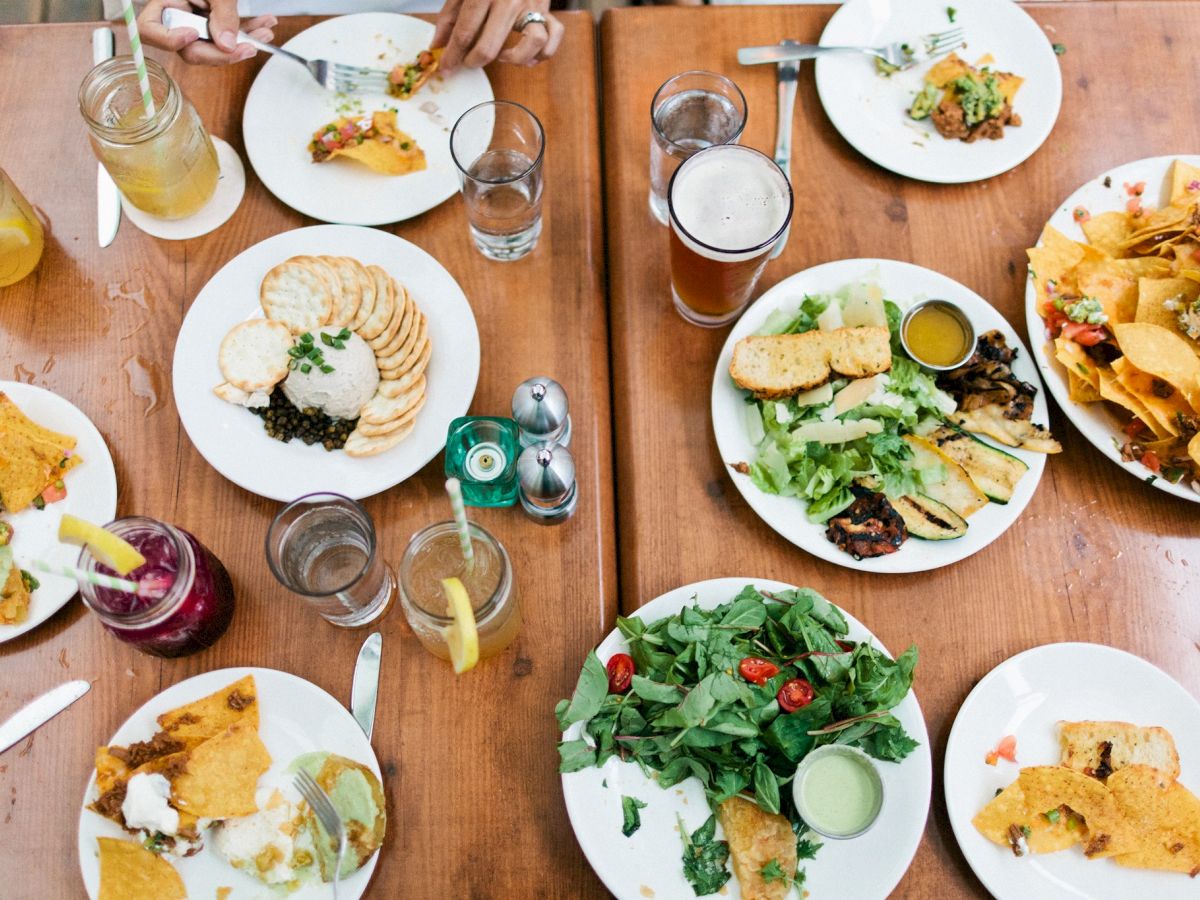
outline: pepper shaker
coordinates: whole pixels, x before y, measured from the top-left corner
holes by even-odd
[[[574,513],[577,503],[577,491],[574,460],[568,448],[553,442],[541,442],[527,447],[520,455],[517,465],[520,501],[527,514],[541,524],[560,524]]]
[[[522,448],[545,442],[553,442],[565,447],[569,445],[571,434],[571,423],[568,398],[565,391],[558,382],[548,377],[540,376],[525,380],[515,389],[512,400],[512,417],[520,427],[520,441]]]

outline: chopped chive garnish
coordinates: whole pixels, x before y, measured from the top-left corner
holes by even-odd
[[[345,344],[344,340],[335,339],[332,344],[335,349],[341,350],[345,350]]]
[[[322,331],[320,335],[321,342],[327,346],[333,346],[333,338],[328,334]]]
[[[350,337],[351,333],[350,329],[344,326],[338,334],[337,338],[344,341]]]
[[[320,370],[324,373],[327,374],[331,373],[335,371],[334,367],[330,365],[325,364],[320,366]]]
[[[309,363],[305,363],[300,366],[300,371],[306,374],[310,372],[312,367]]]
[[[305,351],[301,347],[295,346],[288,350],[288,355],[294,359],[303,356]]]

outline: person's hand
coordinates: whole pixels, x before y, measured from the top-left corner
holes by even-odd
[[[149,0],[138,18],[138,30],[145,44],[161,49],[175,52],[188,63],[215,66],[239,62],[253,57],[257,51],[249,44],[238,44],[236,36],[239,29],[260,41],[269,42],[274,38],[272,29],[277,23],[275,16],[263,16],[239,22],[236,0],[153,0]],[[168,7],[194,12],[208,11],[209,32],[213,42],[199,41],[197,31],[191,28],[179,28],[168,30],[162,23],[163,10]]]
[[[462,65],[481,68],[495,60],[508,64],[531,66],[550,58],[558,49],[564,34],[564,27],[549,12],[549,0],[446,0],[437,20],[436,30],[431,46],[445,48],[439,63],[439,70],[450,72]],[[505,49],[505,43],[513,33],[513,27],[526,12],[540,12],[547,20],[545,25],[536,22],[527,24],[515,44]]]

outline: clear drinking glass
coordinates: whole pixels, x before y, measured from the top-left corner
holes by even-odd
[[[456,577],[461,580],[472,601],[478,634],[480,659],[496,655],[511,643],[520,630],[522,620],[509,556],[501,543],[479,525],[469,523],[474,559],[469,569],[463,558],[455,523],[448,521],[430,525],[413,536],[399,565],[400,594],[402,607],[415,635],[429,652],[443,659],[450,659],[443,632],[453,621],[447,614],[447,599],[441,583],[442,578]]]
[[[36,267],[42,255],[44,247],[44,236],[43,227],[32,207],[4,171],[0,168],[0,288],[19,282]]]
[[[452,157],[458,169],[472,237],[479,251],[490,260],[508,261],[519,259],[534,249],[541,232],[541,208],[543,185],[544,130],[536,116],[522,105],[508,101],[489,101],[472,107],[459,118],[451,132],[450,145]]]
[[[356,501],[335,493],[313,493],[301,497],[286,506],[273,520],[265,542],[268,562],[275,577],[288,589],[305,597],[324,619],[337,626],[355,628],[375,621],[387,611],[395,594],[396,580],[378,548],[374,525],[367,511]]]
[[[651,211],[661,224],[668,224],[667,193],[669,180],[680,163],[702,149],[718,144],[737,143],[745,127],[747,112],[745,96],[733,81],[716,73],[700,70],[692,70],[674,76],[662,84],[654,96],[651,106],[650,185],[649,203]]]
[[[672,294],[676,309],[688,322],[714,328],[732,320],[743,310],[774,247],[786,230],[793,212],[793,194],[787,177],[772,159],[751,148],[729,144],[703,149],[682,163],[672,177],[668,192]]]
[[[218,158],[210,137],[196,111],[164,69],[152,59],[145,60],[156,112],[147,119],[133,57],[122,56],[103,61],[86,75],[79,91],[80,111],[89,128],[93,151],[118,186],[125,200],[146,213],[165,219],[185,218],[199,211],[215,193],[219,175]]]

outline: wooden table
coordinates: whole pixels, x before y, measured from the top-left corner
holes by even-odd
[[[985,895],[954,842],[940,788],[941,760],[954,714],[976,681],[1006,657],[1031,646],[1063,640],[1094,641],[1126,649],[1158,664],[1194,692],[1200,692],[1200,508],[1146,486],[1103,459],[1054,408],[1051,423],[1067,450],[1050,461],[1036,496],[1015,527],[979,555],[944,570],[914,576],[870,577],[812,558],[775,534],[743,503],[715,449],[709,411],[712,367],[728,331],[708,331],[688,325],[671,309],[666,231],[648,213],[648,110],[654,90],[675,72],[699,67],[727,74],[744,90],[750,112],[743,143],[771,153],[776,114],[774,67],[740,67],[736,48],[776,42],[785,36],[814,44],[833,10],[832,6],[612,9],[602,21],[601,39],[611,316],[613,345],[622,607],[627,611],[678,585],[716,576],[760,576],[816,587],[865,622],[894,651],[916,642],[922,650],[916,685],[933,744],[935,785],[925,841],[897,893],[908,898]],[[786,253],[767,267],[760,290],[795,272],[832,259],[875,256],[913,261],[957,279],[987,298],[1024,334],[1025,253],[1054,207],[1081,183],[1118,163],[1143,157],[1194,151],[1200,143],[1200,125],[1190,107],[1171,99],[1200,93],[1200,78],[1183,37],[1195,27],[1195,2],[1098,2],[1030,4],[1027,9],[1055,41],[1065,43],[1063,112],[1050,139],[1033,158],[1002,177],[963,186],[928,185],[893,176],[860,156],[833,130],[818,101],[811,63],[802,65],[794,130],[795,219]]]
[[[77,601],[23,638],[0,645],[0,720],[54,684],[76,677],[95,681],[90,695],[0,758],[0,861],[6,900],[80,896],[75,827],[93,753],[138,706],[160,690],[191,675],[228,666],[257,665],[287,670],[348,701],[353,662],[365,634],[328,627],[272,579],[262,554],[266,528],[280,505],[252,496],[219,476],[196,452],[179,425],[169,380],[174,343],[183,315],[199,289],[232,256],[270,235],[311,223],[273,199],[247,166],[248,192],[234,219],[213,234],[178,244],[151,239],[125,221],[113,246],[100,251],[95,240],[95,166],[74,99],[90,60],[90,25],[0,27],[0,138],[6,170],[51,223],[45,257],[35,275],[0,293],[0,374],[52,389],[86,411],[106,437],[118,470],[121,514],[146,514],[190,529],[226,563],[236,586],[239,606],[230,631],[209,651],[171,662],[145,656],[110,637]],[[391,835],[369,893],[377,897],[602,895],[567,823],[557,773],[552,705],[571,691],[583,655],[612,624],[616,603],[608,355],[605,314],[594,30],[588,15],[568,13],[566,42],[552,63],[530,70],[497,67],[490,73],[496,95],[525,103],[543,117],[548,135],[545,229],[538,250],[521,263],[486,262],[472,247],[459,199],[391,229],[441,259],[471,299],[482,337],[482,371],[472,413],[507,414],[512,390],[524,377],[545,372],[563,381],[572,401],[581,500],[573,521],[556,529],[537,526],[516,509],[479,512],[476,518],[500,538],[512,554],[524,616],[524,629],[515,646],[462,679],[420,648],[398,610],[383,620],[383,670],[374,744],[386,776]],[[414,479],[367,501],[388,559],[397,560],[415,529],[448,516],[440,456]],[[207,125],[241,151],[240,109],[259,62],[218,70],[170,66]],[[276,32],[282,41],[314,21],[295,18]]]

